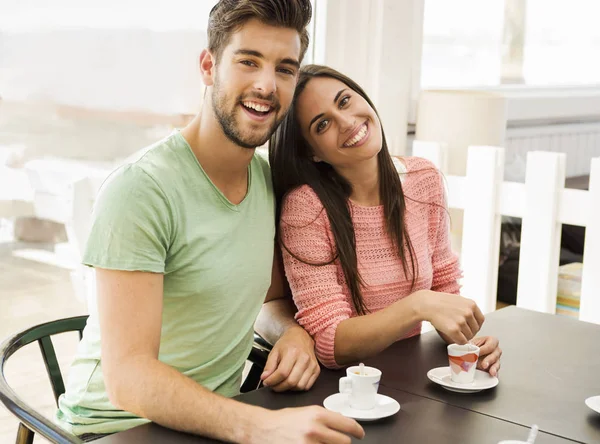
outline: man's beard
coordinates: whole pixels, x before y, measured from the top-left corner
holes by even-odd
[[[238,121],[236,122],[235,114],[237,110],[237,105],[243,106],[242,104],[243,96],[238,97],[234,103],[233,107],[228,113],[227,108],[227,99],[225,95],[221,93],[220,82],[215,81],[212,93],[212,105],[214,113],[226,137],[239,146],[248,149],[253,149],[266,143],[282,121],[284,116],[277,119],[277,113],[280,107],[277,101],[269,98],[256,96],[256,98],[260,98],[272,102],[274,108],[271,112],[275,114],[275,118],[270,128],[263,134],[254,134],[257,132],[250,130],[248,135],[242,135],[239,129]]]

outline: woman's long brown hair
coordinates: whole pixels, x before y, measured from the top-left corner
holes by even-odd
[[[316,264],[299,257],[289,250],[279,233],[279,240],[288,253],[301,262],[317,266],[329,264],[339,259],[352,299],[355,310],[360,316],[369,312],[362,296],[361,287],[366,286],[358,271],[355,233],[350,211],[349,201],[352,191],[352,185],[326,162],[314,162],[311,148],[302,136],[295,108],[297,99],[311,79],[321,77],[337,79],[364,98],[377,114],[375,106],[361,87],[348,77],[326,66],[308,65],[301,69],[293,103],[288,114],[270,140],[269,156],[279,216],[281,209],[281,205],[287,193],[305,184],[312,188],[320,200],[329,219],[335,242],[336,250],[332,261]],[[401,181],[388,150],[385,135],[382,130],[382,147],[378,155],[378,164],[380,195],[383,204],[387,230],[397,250],[405,275],[411,277],[411,289],[414,288],[418,273],[416,258],[404,221],[406,207]]]

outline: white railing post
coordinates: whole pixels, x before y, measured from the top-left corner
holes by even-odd
[[[497,211],[504,170],[504,148],[485,146],[471,146],[468,150],[466,183],[464,188],[465,192],[465,201],[461,256],[461,263],[464,275],[461,294],[476,301],[483,313],[493,312],[496,307],[497,281],[498,273],[501,217]]]
[[[447,154],[447,147],[445,144],[434,142],[415,140],[414,139],[412,147],[412,155],[416,157],[420,157],[431,161],[443,174],[447,174],[447,167],[448,163]]]
[[[589,214],[585,234],[584,254],[582,276],[579,320],[591,322],[600,324],[600,158],[592,159],[590,177],[588,207]]]
[[[503,215],[522,218],[521,240],[517,292],[517,306],[547,313],[556,313],[556,307],[561,228],[562,223],[586,227],[579,319],[600,324],[600,203],[600,163],[600,157],[592,160],[589,191],[565,189],[566,154],[539,151],[527,153],[526,183],[503,182],[504,149],[495,147],[470,147],[467,159],[467,173],[466,177],[445,175],[450,210],[464,210],[464,222],[462,226],[462,244],[454,246],[460,249],[463,274],[461,294],[476,301],[484,313],[493,311],[496,305],[501,219]],[[414,140],[413,155],[427,159],[443,172],[447,172],[448,154],[443,143]]]
[[[556,310],[556,301],[560,245],[561,225],[558,217],[560,208],[560,198],[564,189],[566,165],[566,155],[562,153],[538,152],[529,152],[527,157],[526,176],[526,204],[522,222],[517,295],[517,306],[538,311],[555,314]]]

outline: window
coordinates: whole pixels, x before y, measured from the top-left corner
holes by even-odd
[[[82,2],[75,0],[26,0],[15,2],[0,0],[3,4],[0,16],[0,94],[6,102],[46,102],[86,108],[116,111],[140,110],[164,114],[171,114],[196,111],[201,86],[197,68],[197,57],[205,44],[205,30],[210,10],[217,1],[173,0],[166,2],[149,2],[142,0],[93,0]]]
[[[104,29],[127,28],[135,28],[159,31],[178,29],[196,29],[205,30],[208,19],[208,15],[217,0],[172,0],[168,2],[149,2],[142,0],[88,0],[84,2],[76,0],[54,0],[50,2],[43,0],[22,0],[18,2],[13,2],[9,0],[2,0],[2,14],[0,18],[0,29],[7,31],[35,31],[43,29],[76,28],[100,28]]]
[[[443,87],[497,86],[504,84],[520,84],[534,86],[577,85],[600,84],[600,58],[591,55],[600,53],[600,28],[595,24],[600,13],[600,3],[594,0],[574,0],[567,2],[540,0],[425,0],[421,80],[422,88]]]
[[[588,84],[600,84],[600,28],[597,21],[600,16],[600,3],[595,0],[574,0],[555,2],[544,0],[528,0],[525,44],[524,75],[527,84],[542,85],[550,85],[569,84],[573,85]]]
[[[0,0],[0,156],[3,147],[17,147],[22,154],[18,165],[35,158],[50,157],[109,162],[122,158],[168,134],[173,126],[180,127],[198,111],[202,98],[203,87],[198,70],[198,57],[206,42],[205,30],[209,12],[217,0],[176,0],[157,2],[138,0]]]

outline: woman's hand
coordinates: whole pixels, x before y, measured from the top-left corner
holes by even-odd
[[[485,319],[479,308],[475,302],[460,295],[437,292],[429,290],[422,290],[413,294],[417,299],[416,305],[418,314],[421,319],[430,322],[448,343],[465,344],[474,337],[480,329]]]
[[[501,365],[500,358],[502,354],[502,350],[499,346],[499,340],[492,336],[483,336],[481,337],[477,337],[470,341],[473,345],[480,347],[480,354],[477,368],[488,371],[491,376],[497,376]]]

